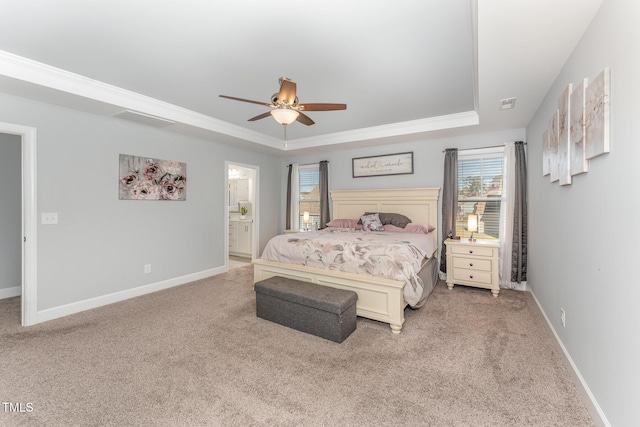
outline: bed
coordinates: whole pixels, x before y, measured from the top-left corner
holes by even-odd
[[[264,259],[254,259],[254,283],[276,275],[327,286],[355,291],[358,295],[356,310],[358,316],[388,323],[393,333],[400,333],[404,323],[404,309],[408,304],[405,298],[405,289],[407,281],[396,278],[381,277],[284,262]],[[407,189],[357,190],[331,190],[333,218],[359,218],[366,212],[392,212],[407,216],[413,223],[426,224],[436,227],[438,223],[438,202],[439,188],[413,188]],[[433,230],[430,234],[435,237],[436,243],[433,252],[420,261],[421,267],[417,273],[424,285],[419,305],[423,303],[435,285],[437,272],[437,230]],[[310,238],[310,233],[288,234],[287,239]]]

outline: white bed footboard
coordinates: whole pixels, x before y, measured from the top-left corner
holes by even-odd
[[[355,291],[358,295],[358,300],[356,304],[356,315],[390,324],[391,331],[399,334],[404,323],[404,309],[406,305],[403,295],[404,282],[371,276],[327,270],[258,259],[253,261],[254,267],[254,283],[275,276],[281,276],[326,286]]]

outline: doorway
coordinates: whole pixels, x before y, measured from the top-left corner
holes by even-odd
[[[227,241],[226,264],[227,270],[250,265],[252,260],[256,257],[259,225],[259,203],[258,190],[259,170],[258,166],[232,162],[226,162],[226,169],[225,183],[227,191],[226,204],[226,220],[229,232],[226,237]]]
[[[0,134],[6,135],[6,139],[1,139],[0,144],[20,144],[19,154],[11,155],[21,167],[21,178],[19,194],[21,208],[20,221],[14,220],[10,227],[20,226],[20,233],[14,233],[17,237],[20,249],[14,249],[20,253],[17,257],[21,258],[19,293],[21,297],[21,325],[26,326],[38,323],[37,318],[37,236],[36,175],[36,129],[29,127],[0,122]],[[6,292],[15,294],[19,291],[14,289]],[[12,249],[15,243],[9,242]]]

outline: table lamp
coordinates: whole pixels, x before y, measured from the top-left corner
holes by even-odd
[[[474,242],[477,240],[473,237],[473,233],[478,231],[478,215],[476,214],[469,214],[468,217],[468,224],[467,228],[471,233],[471,237],[469,238],[469,242]]]
[[[305,226],[305,231],[309,230],[308,229],[308,224],[310,216],[308,211],[304,211],[303,215],[303,219]]]

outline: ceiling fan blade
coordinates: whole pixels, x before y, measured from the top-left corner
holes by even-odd
[[[223,95],[219,95],[219,97],[245,102],[252,103],[260,105],[268,106],[269,107],[273,107],[273,105],[272,104],[258,101],[251,100],[235,97]]]
[[[262,119],[267,117],[271,115],[270,111],[265,113],[261,114],[252,118],[248,119],[248,121],[254,121]]]
[[[299,112],[299,114],[295,121],[297,121],[305,125],[309,126],[314,124],[315,122],[309,117],[301,112]]]
[[[289,80],[283,79],[280,90],[278,96],[278,102],[283,102],[288,105],[292,105],[295,101],[296,97],[296,83]]]
[[[347,107],[346,104],[328,103],[304,103],[297,106],[306,111],[323,111],[342,110],[346,110]]]

